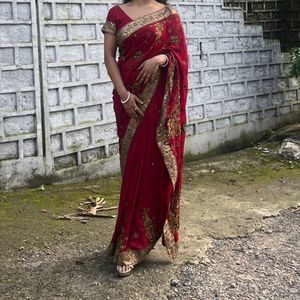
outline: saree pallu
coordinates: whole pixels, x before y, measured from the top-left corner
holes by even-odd
[[[182,174],[184,147],[186,132],[186,105],[188,86],[188,56],[186,40],[181,19],[175,8],[166,5],[163,9],[134,20],[121,11],[120,6],[114,6],[110,11],[106,21],[101,30],[116,35],[117,45],[119,49],[118,65],[124,84],[128,90],[140,98],[144,103],[138,105],[144,114],[143,120],[139,121],[129,117],[125,110],[114,87],[113,99],[119,142],[120,162],[122,177],[122,183],[116,224],[112,239],[107,249],[107,253],[119,264],[130,264],[134,265],[144,259],[154,246],[161,236],[162,244],[166,247],[169,258],[173,261],[178,254],[179,232],[180,199],[182,184]],[[160,67],[156,73],[154,79],[145,84],[139,85],[136,79],[140,71],[137,69],[142,62],[161,53],[168,55],[169,62],[166,67]]]

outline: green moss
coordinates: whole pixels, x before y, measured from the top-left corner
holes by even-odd
[[[201,159],[214,156],[235,151],[246,148],[253,145],[260,140],[265,136],[265,132],[261,133],[250,133],[242,132],[239,138],[227,141],[220,143],[217,147],[213,148],[208,151],[207,152],[198,154],[186,153],[184,158],[185,162],[188,162],[197,160],[201,160]]]
[[[17,252],[20,245],[26,241],[30,241],[31,247],[41,245],[47,240],[53,240],[53,244],[59,244],[61,240],[57,239],[59,232],[63,227],[69,234],[75,237],[80,236],[82,228],[82,224],[77,221],[56,220],[51,217],[76,212],[77,206],[89,196],[98,196],[104,198],[107,206],[114,206],[118,204],[121,179],[119,176],[110,177],[108,176],[100,179],[101,180],[85,181],[76,184],[54,185],[46,185],[44,191],[34,188],[17,189],[11,192],[0,193],[0,224],[6,224],[0,227],[0,237],[7,242],[0,244],[0,253],[5,255],[10,251]],[[106,220],[102,218],[100,222],[95,221],[96,226],[100,226]],[[116,210],[107,213],[116,214]],[[36,241],[36,236],[41,237]],[[46,209],[47,213],[41,211]]]

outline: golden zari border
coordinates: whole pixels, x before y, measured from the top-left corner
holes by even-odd
[[[102,27],[101,30],[103,33],[107,32],[109,33],[116,34],[116,24],[110,21],[106,21]]]
[[[124,174],[125,166],[129,148],[133,137],[139,124],[140,123],[133,118],[131,118],[127,127],[125,135],[122,140],[121,144],[120,157],[120,162],[121,172],[123,176]],[[161,70],[158,70],[155,75],[155,76],[154,80],[153,80],[146,85],[144,89],[140,95],[137,95],[139,98],[143,103],[142,105],[138,105],[143,113],[145,112],[155,92],[161,77]]]
[[[146,249],[138,250],[129,249],[126,251],[120,251],[117,244],[111,242],[108,247],[106,251],[107,251],[107,255],[111,256],[114,263],[116,263],[119,265],[135,265],[142,261],[149,253],[153,248],[159,238],[157,238],[150,243],[148,247],[144,248]]]
[[[177,119],[179,117],[180,99],[179,93],[176,93],[176,98],[175,109],[168,124],[168,128],[165,124],[166,122],[166,108],[170,93],[174,86],[175,68],[176,60],[171,52],[171,57],[168,68],[166,88],[163,101],[161,118],[157,130],[157,142],[162,154],[172,182],[174,192],[169,210],[168,215],[163,227],[163,234],[168,254],[171,260],[174,261],[178,253],[178,244],[176,241],[173,233],[179,229],[179,212],[180,190],[176,189],[176,185],[178,177],[178,172],[177,161],[169,143],[169,138],[172,137],[180,132],[180,128]]]
[[[163,101],[161,118],[157,130],[157,137],[156,137],[158,145],[164,158],[165,164],[168,170],[174,189],[176,184],[178,171],[177,168],[177,162],[172,150],[169,144],[168,137],[168,130],[165,125],[166,115],[166,106],[168,101],[170,89],[171,91],[175,82],[173,82],[175,69],[174,57],[168,69],[167,80],[166,85],[166,89]]]
[[[128,23],[117,32],[117,43],[119,47],[121,47],[125,39],[129,37],[131,34],[145,26],[150,24],[164,19],[168,17],[172,14],[178,13],[177,12],[177,10],[173,7],[169,5],[166,5],[166,7],[160,10],[137,19],[132,21]]]

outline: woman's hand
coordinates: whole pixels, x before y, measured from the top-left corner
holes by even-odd
[[[164,64],[166,60],[165,56],[160,54],[144,61],[144,62],[137,68],[142,70],[140,72],[138,75],[136,80],[140,85],[142,84],[146,84],[149,80],[153,80],[154,78],[154,76],[160,66]]]
[[[125,103],[123,105],[126,112],[130,117],[132,117],[138,121],[142,120],[142,119],[144,115],[140,108],[139,108],[137,104],[143,104],[143,102],[135,95],[131,93],[130,92],[130,97],[128,101]]]

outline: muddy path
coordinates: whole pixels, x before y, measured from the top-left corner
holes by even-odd
[[[186,163],[184,171],[184,180],[181,207],[181,221],[179,258],[173,264],[169,260],[160,240],[145,261],[136,267],[133,276],[121,279],[116,278],[114,266],[104,253],[110,240],[116,219],[105,218],[101,219],[91,219],[85,224],[72,220],[55,220],[50,216],[74,212],[79,203],[90,195],[98,195],[105,198],[109,205],[116,205],[121,181],[120,176],[105,177],[100,180],[63,185],[45,186],[45,190],[33,189],[26,189],[0,194],[0,299],[167,299],[174,291],[170,290],[172,279],[176,279],[182,267],[188,264],[198,266],[209,260],[209,251],[217,239],[249,237],[266,224],[267,217],[279,215],[280,210],[300,205],[300,167],[299,162],[284,159],[275,154],[277,143],[263,144],[261,149],[251,148]]]

